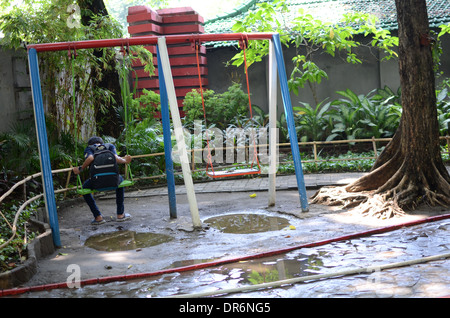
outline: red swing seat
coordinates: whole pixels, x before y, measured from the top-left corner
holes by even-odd
[[[243,168],[241,169],[229,170],[211,171],[207,171],[206,174],[210,177],[214,178],[229,177],[241,176],[245,175],[260,174],[261,170],[257,168]]]
[[[253,161],[250,167],[244,168],[237,168],[230,170],[220,170],[216,171],[212,165],[211,154],[209,146],[209,139],[207,138],[208,157],[208,161],[206,169],[206,175],[212,178],[234,177],[239,176],[261,174],[261,170],[255,143],[253,146],[254,152],[253,157]],[[246,48],[248,44],[248,39],[243,39],[239,43],[241,48],[243,49],[244,57],[246,79],[248,96],[249,104],[250,116],[252,119],[252,111],[250,94],[248,74],[248,68],[246,56]],[[195,43],[196,56],[198,72],[200,90],[203,110],[204,113],[205,127],[207,122],[206,119],[206,115],[202,84],[200,68],[199,61],[199,54],[200,44],[197,40]],[[211,171],[209,171],[208,167],[211,167]],[[256,161],[256,167],[253,166]]]

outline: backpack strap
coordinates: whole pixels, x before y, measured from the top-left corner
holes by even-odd
[[[95,154],[95,153],[97,149],[98,148],[94,145],[89,145],[88,148],[92,150],[93,154]]]

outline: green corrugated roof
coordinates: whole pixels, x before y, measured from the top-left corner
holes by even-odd
[[[300,8],[311,14],[315,17],[324,21],[333,21],[337,18],[341,17],[344,12],[362,12],[371,13],[377,16],[380,20],[380,27],[390,30],[397,30],[396,10],[394,0],[287,0],[286,3],[289,9],[288,13],[282,16],[289,26],[289,19],[294,19]],[[269,1],[259,0],[250,0],[229,13],[209,20],[205,22],[205,32],[210,33],[229,33],[236,20],[243,20],[249,11],[258,8],[256,4]],[[431,27],[436,27],[442,24],[450,23],[450,0],[427,0],[429,20]]]

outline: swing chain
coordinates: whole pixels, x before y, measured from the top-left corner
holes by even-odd
[[[240,49],[244,50],[248,48],[249,43],[248,36],[244,37],[243,35],[240,41],[239,39],[239,45]]]
[[[199,55],[201,44],[198,37],[193,37],[191,43],[191,47],[195,50],[197,64],[199,83],[199,89],[201,96],[204,119],[205,120],[207,147],[208,151],[207,158],[206,174],[211,177],[215,178],[229,176],[234,175],[238,175],[259,174],[261,171],[256,148],[256,145],[254,145],[254,153],[250,169],[253,169],[254,164],[256,160],[258,168],[257,170],[248,171],[244,172],[238,172],[231,174],[220,172],[216,173],[213,166],[212,161],[211,149],[210,149],[206,115],[205,105],[203,93],[203,88],[201,78]],[[252,113],[251,104],[249,84],[248,77],[248,67],[246,59],[246,48],[248,48],[248,36],[245,34],[239,42],[239,47],[243,50],[244,54],[245,68],[247,87],[249,101],[250,115],[252,118]],[[207,172],[209,167],[211,167],[212,173]]]

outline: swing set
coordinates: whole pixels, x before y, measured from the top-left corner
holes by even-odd
[[[252,161],[250,167],[235,168],[232,170],[215,170],[212,161],[211,149],[209,143],[210,139],[208,135],[208,129],[206,129],[207,152],[208,150],[206,173],[208,177],[215,178],[232,177],[248,175],[261,174],[261,168],[258,156],[255,138],[252,138],[253,142],[253,147],[252,145],[253,152]],[[245,74],[246,78],[247,90],[249,105],[249,112],[251,123],[253,118],[251,98],[248,73],[248,67],[246,53],[246,49],[248,46],[248,38],[244,38],[239,41],[240,48],[243,50],[244,58]],[[196,58],[198,73],[200,92],[205,125],[207,128],[207,117],[203,92],[203,87],[201,77],[199,57],[199,53],[201,45],[199,41],[195,41],[194,45],[195,47]],[[208,169],[211,168],[211,171]]]
[[[130,38],[95,40],[38,44],[27,45],[32,95],[43,183],[45,203],[50,225],[53,232],[53,238],[55,246],[61,246],[55,196],[46,129],[45,118],[38,64],[38,52],[51,51],[67,51],[85,49],[113,47],[128,47],[132,45],[157,45],[158,74],[161,104],[161,116],[163,127],[166,170],[170,216],[176,219],[176,207],[175,184],[172,156],[171,131],[170,115],[171,115],[188,201],[194,228],[201,227],[197,203],[179,111],[167,48],[167,44],[194,43],[196,47],[197,64],[199,68],[198,56],[200,43],[218,41],[239,41],[244,54],[245,69],[249,99],[249,111],[252,118],[251,101],[250,97],[246,56],[249,40],[269,40],[269,78],[268,83],[269,129],[272,133],[276,131],[277,87],[279,83],[288,129],[301,207],[304,212],[308,211],[308,205],[299,149],[282,50],[279,33],[231,33],[229,34],[191,34],[164,36],[142,36]],[[275,205],[277,155],[276,150],[276,133],[269,134],[268,206]],[[229,172],[215,170],[212,165],[211,154],[208,143],[208,175],[212,178],[228,177],[240,175],[261,174],[261,169],[254,144],[252,163],[249,167]],[[128,166],[126,179],[120,186],[128,186],[133,184],[132,175]],[[79,189],[82,180],[77,180],[79,193],[83,194],[92,193],[92,189],[85,192]],[[76,105],[74,101],[74,112],[76,115]],[[204,100],[202,95],[202,105],[204,110]],[[200,85],[200,90],[203,96],[203,89]],[[207,116],[204,111],[205,122]],[[75,100],[75,91],[72,99]]]
[[[124,57],[122,69],[120,73],[120,76],[122,80],[122,85],[121,94],[124,110],[124,124],[126,152],[128,156],[128,128],[127,130],[128,122],[128,116],[127,101],[129,93],[129,88],[127,80],[128,71],[126,66],[125,57],[129,52],[128,47],[126,49],[122,47],[122,52]],[[75,137],[75,158],[78,158],[77,148],[78,143],[77,110],[75,77],[75,60],[77,56],[76,49],[68,49],[68,55],[71,62],[72,90],[72,96]],[[77,176],[77,182],[76,189],[78,194],[85,195],[114,189],[115,188],[101,189],[97,189],[83,188],[83,184],[79,173]],[[118,188],[126,187],[134,185],[134,183],[130,165],[126,163],[125,170],[125,177],[117,187]]]

